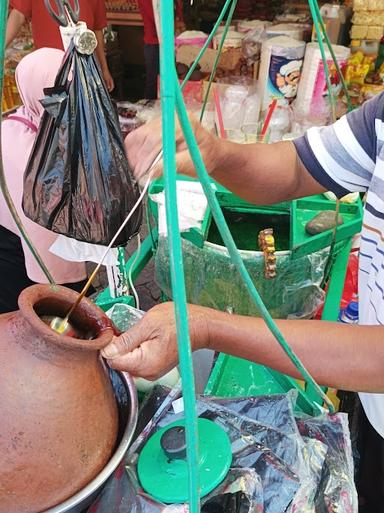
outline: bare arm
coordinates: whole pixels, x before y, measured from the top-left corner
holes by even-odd
[[[103,76],[108,90],[110,93],[114,88],[114,82],[109,70],[105,54],[104,39],[102,30],[95,30],[95,34],[97,39],[96,55],[98,59]]]
[[[13,9],[10,13],[7,21],[6,34],[6,47],[8,47],[15,38],[19,32],[22,26],[26,20],[25,16],[19,11],[17,9]]]
[[[245,200],[257,204],[270,204],[325,192],[324,188],[312,178],[298,157],[295,146],[292,142],[280,142],[273,144],[239,144],[218,140],[220,145],[218,149],[220,156],[220,161],[214,165],[211,171],[211,177]]]
[[[344,390],[374,392],[384,392],[384,347],[383,342],[384,328],[380,326],[360,326],[309,320],[279,320],[275,321],[289,344],[315,379],[320,385],[329,386]],[[210,317],[213,316],[213,321],[209,323],[208,345],[217,350],[263,364],[295,378],[302,378],[261,319],[242,316],[233,316],[217,311],[214,315],[210,312]]]
[[[384,328],[380,326],[359,326],[317,321],[281,320],[276,322],[287,341],[319,384],[345,390],[375,392],[384,392],[384,346],[383,342]],[[191,343],[194,350],[206,347],[263,364],[296,378],[302,378],[261,319],[249,317],[233,315],[198,306],[189,305],[189,319]],[[113,341],[104,351],[104,356],[108,358],[111,366],[148,379],[156,379],[178,363],[175,320],[173,303],[166,303],[157,306],[148,312],[139,324]]]
[[[191,119],[196,137],[207,171],[213,178],[239,196],[248,201],[255,204],[269,204],[324,192],[324,188],[312,178],[299,159],[294,144],[290,142],[281,142],[273,144],[237,144],[218,138],[203,128],[195,119]],[[148,170],[161,148],[161,121],[159,119],[145,125],[127,136],[125,143],[129,161],[137,178],[141,178]],[[176,134],[177,152],[177,169],[179,173],[195,176],[195,171],[185,141],[179,127]],[[163,165],[159,165],[157,171],[160,175]]]

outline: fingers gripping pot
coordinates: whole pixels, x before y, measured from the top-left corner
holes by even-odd
[[[83,300],[72,316],[74,329],[85,339],[60,335],[50,329],[39,317],[47,315],[58,315],[63,316],[76,299],[77,294],[63,287],[46,285],[35,285],[22,292],[19,298],[19,312],[0,315],[0,409],[1,413],[0,432],[0,513],[38,513],[56,505],[78,492],[100,473],[110,458],[115,447],[118,428],[118,414],[113,389],[106,370],[99,356],[99,350],[107,345],[113,336],[113,329],[108,318],[88,300]]]
[[[95,56],[81,54],[72,43],[68,50],[53,87],[44,90],[46,96],[41,102],[45,109],[24,176],[23,207],[25,215],[38,224],[52,231],[80,241],[107,246],[139,198],[139,188],[131,176],[117,114],[110,98]],[[142,209],[139,205],[113,246],[125,245],[140,229]]]

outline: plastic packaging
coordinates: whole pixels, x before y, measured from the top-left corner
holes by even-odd
[[[251,123],[257,123],[259,119],[260,109],[260,98],[257,92],[257,82],[247,77],[234,77],[231,79],[221,79],[216,86],[219,92],[220,103],[221,107],[223,121],[225,130],[241,130],[243,125]]]
[[[243,54],[249,61],[253,63],[257,62],[260,58],[261,48],[263,40],[264,29],[261,25],[253,29],[246,32],[242,41],[242,46]]]
[[[291,392],[285,395],[233,398],[198,397],[197,402],[198,415],[219,424],[227,433],[231,441],[233,457],[232,469],[224,483],[203,500],[202,511],[232,511],[222,497],[223,489],[228,491],[228,481],[233,481],[233,469],[243,480],[243,495],[236,511],[264,513],[337,511],[339,513],[357,513],[356,494],[353,481],[353,468],[347,418],[345,414],[325,415],[315,418],[295,419],[294,412],[296,393]],[[129,457],[134,466],[136,456],[152,433],[179,418],[183,414],[178,409],[175,414],[174,405],[179,402],[177,392],[173,391],[131,447]],[[185,505],[172,505],[166,511],[183,513]],[[216,510],[205,509],[208,504],[216,504]],[[253,510],[249,506],[252,497],[256,497]],[[256,485],[251,493],[250,476]],[[339,472],[342,479],[336,480]],[[330,508],[324,510],[324,503]]]
[[[298,109],[306,116],[312,118],[321,117],[329,106],[329,100],[324,67],[318,43],[309,43],[306,48],[303,68],[300,83],[298,88],[296,104]],[[330,52],[326,48],[326,56],[329,69],[333,95],[336,97],[342,89],[342,85],[335,66],[331,58]],[[344,70],[350,54],[349,48],[337,45],[333,45],[333,49],[340,68]]]
[[[24,177],[23,209],[26,215],[33,221],[50,230],[84,242],[107,246],[138,198],[140,193],[137,186],[130,176],[130,170],[121,134],[117,115],[113,107],[94,56],[81,55],[73,46],[68,53],[56,79],[54,87],[45,91],[47,96],[42,100],[45,110]],[[131,237],[137,233],[141,223],[142,210],[139,206],[116,242],[116,246],[125,245]]]
[[[323,467],[321,481],[315,497],[315,512],[357,513],[358,509],[357,494],[354,481],[354,469],[351,444],[347,414],[340,413],[336,414],[326,414],[320,417],[301,419],[296,419],[301,436],[318,440],[326,445],[327,450]]]
[[[264,32],[265,28],[271,25],[271,22],[270,22],[263,20],[259,20],[255,19],[251,20],[245,20],[247,19],[243,20],[242,20],[238,23],[237,30],[242,33],[247,33],[256,29],[260,29]]]
[[[259,73],[260,94],[262,99],[262,110],[266,110],[273,99],[292,101],[296,96],[299,83],[301,79],[301,73],[305,49],[305,43],[286,36],[278,36],[267,40],[262,44],[260,68]]]
[[[283,140],[283,136],[290,132],[289,131],[291,126],[291,111],[287,105],[278,105],[273,113],[270,123],[269,128],[270,133],[269,138],[269,143],[279,142],[279,141]]]
[[[264,277],[264,258],[262,252],[240,250],[243,259],[269,311],[274,318],[310,318],[318,309],[324,298],[324,292],[320,287],[328,254],[328,248],[297,259],[292,259],[290,252],[277,252],[277,278],[268,281]],[[258,310],[251,300],[245,287],[240,281],[225,247],[206,242],[201,249],[189,241],[182,239],[187,297],[188,302],[244,315],[259,316]],[[163,293],[171,297],[169,269],[168,244],[166,238],[160,236],[155,261],[156,279]]]
[[[240,48],[242,45],[242,40],[244,36],[244,34],[236,31],[234,30],[229,30],[226,36],[224,43],[223,48]],[[213,37],[213,47],[214,49],[218,49],[223,34],[219,34]]]
[[[175,39],[175,44],[176,48],[182,45],[191,45],[201,47],[203,47],[207,40],[209,36],[205,33],[200,31],[191,30],[189,31],[185,31],[178,35]],[[211,45],[208,46],[211,47]]]
[[[295,39],[299,41],[303,41],[304,28],[302,25],[294,23],[283,23],[281,24],[273,25],[266,28],[266,36],[268,39],[279,36],[286,36]]]
[[[202,501],[201,511],[207,513],[219,512],[232,513],[318,513],[322,512],[357,513],[357,502],[347,418],[346,414],[324,415],[314,418],[295,418],[294,411],[296,392],[291,392],[285,395],[233,398],[197,397],[197,414],[218,424],[228,433],[232,446],[233,460],[231,468],[224,482]],[[148,423],[141,423],[140,434],[131,446],[127,459],[127,473],[123,473],[120,467],[88,513],[125,513],[128,509],[132,513],[187,513],[189,507],[185,504],[162,505],[153,501],[143,493],[137,480],[135,469],[138,454],[150,436],[159,429],[180,418],[183,414],[175,405],[180,403],[180,389],[174,389],[165,398],[158,386],[141,409],[140,419],[149,419]],[[153,413],[147,412],[147,404]]]

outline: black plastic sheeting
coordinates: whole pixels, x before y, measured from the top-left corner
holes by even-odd
[[[353,477],[353,463],[346,414],[324,414],[315,418],[298,418],[293,412],[296,396],[293,391],[285,395],[265,396],[249,398],[216,398],[201,396],[197,399],[198,416],[207,418],[220,425],[228,433],[232,446],[233,460],[231,468],[225,480],[210,494],[202,499],[201,512],[210,513],[358,513],[357,498]],[[139,434],[130,449],[126,462],[126,469],[120,468],[110,481],[88,513],[187,513],[188,505],[165,505],[154,501],[143,492],[137,480],[136,471],[137,456],[148,439],[155,431],[180,418],[181,414],[175,414],[172,407],[173,401],[181,395],[177,389],[164,396],[160,405],[159,386],[142,408],[142,415],[148,420],[148,405],[156,406],[147,424],[142,426]]]
[[[25,172],[24,181],[23,209],[27,217],[42,226],[57,233],[88,243],[108,245],[139,197],[139,189],[131,176],[117,115],[108,93],[95,57],[81,54],[72,45],[57,76],[54,87],[45,90],[46,97],[41,101],[45,109],[33,149]],[[115,246],[125,245],[140,229],[142,210],[140,205],[117,240]]]

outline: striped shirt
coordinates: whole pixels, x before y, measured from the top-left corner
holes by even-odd
[[[384,325],[384,93],[369,101],[360,108],[348,114],[329,127],[312,128],[302,137],[294,141],[299,156],[306,168],[316,180],[328,190],[332,191],[339,197],[351,192],[367,192],[366,203],[364,212],[359,261],[359,323],[366,325]],[[360,397],[369,420],[382,437],[384,437],[384,394],[369,394],[363,393]]]

